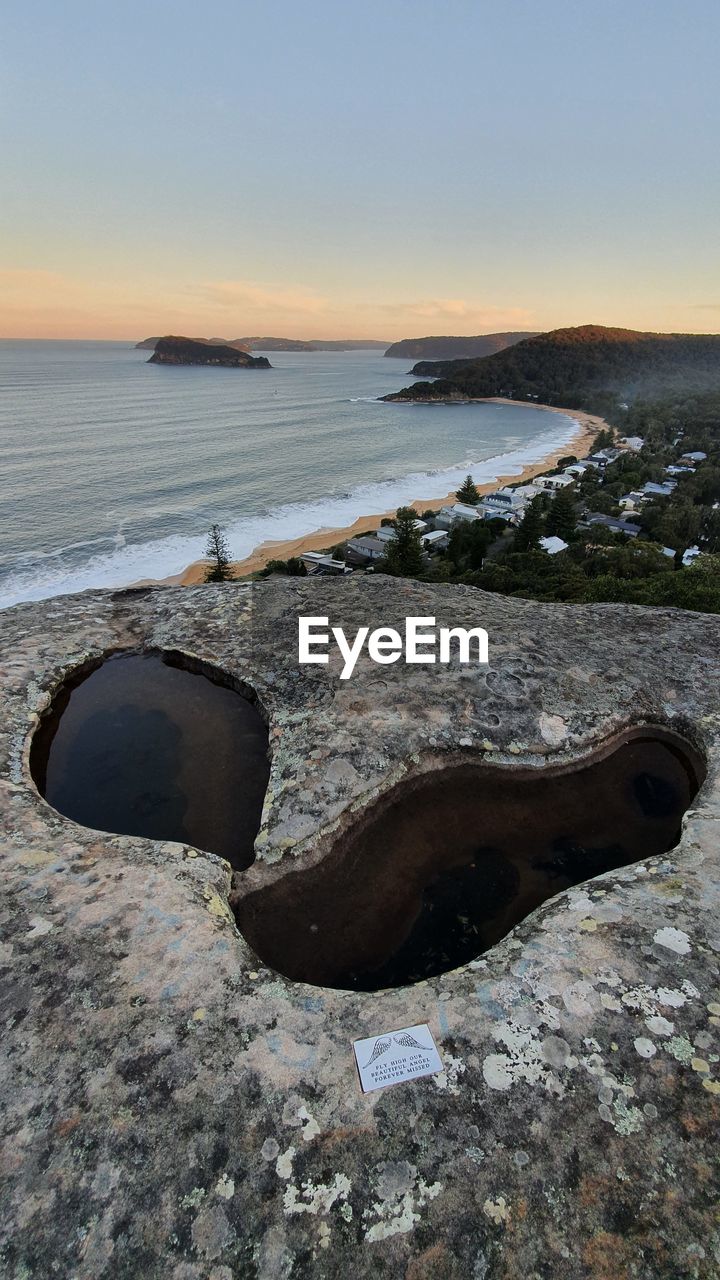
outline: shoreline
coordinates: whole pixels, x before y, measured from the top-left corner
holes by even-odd
[[[286,559],[299,556],[309,551],[323,551],[339,543],[372,531],[377,528],[381,520],[396,515],[394,509],[360,516],[350,525],[342,527],[323,527],[289,540],[265,540],[241,561],[233,561],[230,566],[233,580],[245,579],[265,567],[271,559]],[[507,484],[523,484],[556,465],[559,458],[570,453],[581,456],[600,430],[611,428],[604,419],[594,414],[534,403],[529,406],[569,418],[579,424],[576,433],[565,445],[551,450],[541,461],[525,465],[519,474],[501,473],[492,481],[478,485],[478,492],[483,495]],[[146,578],[128,585],[133,587],[149,585],[176,586],[191,586],[203,583],[208,561],[196,560],[175,574],[159,579]],[[454,491],[442,498],[416,499],[409,503],[418,513],[431,508],[435,510],[457,499]],[[467,402],[518,406],[526,403],[492,396]]]

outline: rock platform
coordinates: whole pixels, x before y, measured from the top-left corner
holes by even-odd
[[[0,614],[0,999],[1,1007],[0,1272],[10,1280],[166,1280],[285,1280],[338,1276],[420,1280],[715,1280],[720,1273],[717,1156],[720,1127],[720,695],[717,618],[671,610],[544,604],[379,577],[344,581],[276,579],[260,584],[95,592],[15,607]],[[256,698],[269,724],[273,764],[254,866],[236,876],[235,893],[251,893],[319,861],[328,842],[397,781],[453,760],[480,758],[509,768],[579,760],[628,726],[662,725],[682,733],[705,757],[708,773],[673,851],[588,881],[544,904],[492,950],[463,968],[413,986],[368,995],[290,982],[261,963],[235,927],[229,864],[188,846],[88,831],[53,811],[38,794],[28,769],[29,740],[55,692],[72,672],[114,651],[176,652],[199,669],[216,669]],[[440,626],[485,626],[490,636],[489,666],[378,667],[363,656],[351,680],[340,682],[337,659],[326,667],[297,665],[297,614],[327,615],[350,634],[361,624],[400,626],[406,615],[435,616]],[[355,1038],[428,1022],[443,1058],[443,1074],[365,1095],[360,1092],[351,1046]]]

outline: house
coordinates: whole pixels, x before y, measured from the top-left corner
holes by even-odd
[[[539,543],[540,547],[549,554],[553,555],[567,549],[568,544],[557,536],[541,537]]]
[[[452,506],[443,507],[434,518],[435,527],[444,530],[449,530],[456,523],[460,521],[469,521],[483,519],[478,507],[457,503]]]
[[[702,553],[697,545],[690,547],[683,553],[682,560],[683,566],[687,567],[693,564]]]
[[[347,554],[355,561],[360,563],[378,560],[383,558],[387,551],[387,542],[372,536],[363,536],[348,540],[346,547]]]
[[[644,439],[639,437],[625,437],[620,442],[625,448],[635,452],[640,452],[644,446]]]
[[[636,537],[641,531],[641,526],[629,522],[622,519],[595,513],[586,517],[585,523],[589,526],[596,525],[601,525],[609,529],[613,532],[617,532],[625,534],[630,537]]]
[[[515,487],[506,486],[497,491],[497,496],[505,499],[515,506],[518,502],[523,500],[519,494],[519,490]],[[484,495],[488,497],[493,495]]]
[[[388,542],[394,539],[395,535],[395,528],[391,525],[386,525],[379,528],[374,535],[377,539],[383,542]],[[427,528],[427,522],[418,519],[414,521],[414,526],[417,531],[422,534]]]
[[[509,510],[522,506],[524,499],[518,495],[516,490],[505,488],[485,495],[481,498],[481,505],[489,506],[500,510],[504,509]]]
[[[515,511],[508,507],[486,505],[483,501],[480,505],[479,509],[482,519],[487,520],[503,520],[507,522],[518,521],[520,518],[520,508]]]
[[[615,448],[608,448],[597,452],[590,457],[590,461],[595,461],[600,467],[604,467],[618,459],[622,455],[622,450]]]
[[[449,508],[443,508],[443,511],[449,511],[452,520],[475,520],[481,518],[477,507],[475,506],[458,502]]]
[[[618,502],[621,508],[628,511],[634,510],[641,506],[647,499],[642,492],[633,491],[619,498]]]
[[[542,491],[541,487],[538,487],[533,481],[524,485],[517,486],[513,491],[515,495],[523,504],[530,501]]]
[[[683,462],[687,460],[693,462],[701,462],[707,460],[707,453],[700,451],[696,451],[694,452],[689,452],[683,455],[679,462]]]
[[[578,462],[565,467],[563,474],[572,477],[573,479],[577,479],[586,474],[590,468],[590,464],[583,462]]]
[[[447,549],[449,538],[447,531],[441,530],[432,530],[421,535],[421,542],[425,550],[429,552],[437,552]]]
[[[671,475],[676,475],[686,473],[694,474],[696,470],[695,466],[689,465],[671,464],[665,468],[665,473]]]
[[[653,482],[647,482],[643,487],[643,493],[648,497],[667,497],[671,496],[678,483],[672,479],[661,484]]]
[[[559,474],[555,475],[543,475],[535,478],[535,484],[546,490],[558,490],[572,484],[574,481],[572,476],[565,474]]]
[[[308,576],[338,576],[353,572],[343,561],[333,559],[332,555],[316,552],[306,552],[300,558],[306,569]]]

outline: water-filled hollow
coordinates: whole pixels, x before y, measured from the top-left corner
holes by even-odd
[[[264,721],[253,701],[236,690],[222,673],[176,653],[119,653],[77,673],[61,688],[31,741],[30,769],[39,791],[56,810],[84,826],[103,831],[186,843],[227,858],[236,870],[251,864],[269,773],[268,732]]]
[[[457,968],[484,953],[543,902],[572,885],[671,849],[679,841],[682,818],[705,776],[700,754],[679,735],[659,727],[627,731],[585,759],[565,767],[496,766],[464,762],[420,774],[396,786],[339,836],[319,863],[306,870],[289,873],[270,887],[240,897],[235,906],[239,927],[262,960],[291,979],[332,987],[367,991],[408,984]]]

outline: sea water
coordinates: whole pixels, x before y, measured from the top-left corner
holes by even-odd
[[[470,469],[478,484],[512,472],[569,443],[577,428],[573,419],[523,405],[466,404],[436,405],[385,404],[377,398],[408,384],[410,362],[383,357],[382,352],[270,352],[271,371],[149,365],[149,352],[121,342],[2,341],[0,345],[0,607],[93,587],[115,586],[176,573],[203,553],[208,527],[215,522],[224,527],[232,557],[240,560],[266,539],[288,540],[321,528],[344,527],[362,515],[389,510],[415,499],[437,500],[456,488]]]

